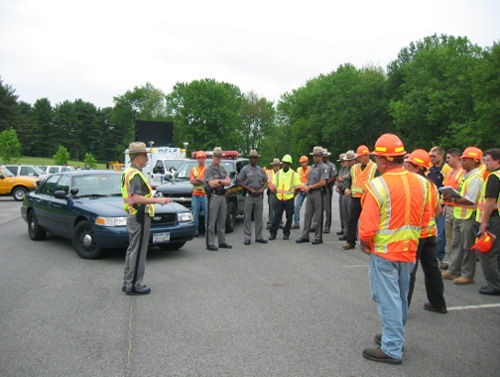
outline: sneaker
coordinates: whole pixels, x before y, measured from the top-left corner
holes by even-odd
[[[442,273],[442,279],[454,280],[458,278],[459,276],[452,275],[449,271],[446,271]]]
[[[470,279],[463,276],[462,276],[453,280],[454,284],[461,285],[473,284],[474,283],[474,279]]]
[[[402,363],[402,359],[396,359],[391,357],[386,354],[379,348],[367,348],[363,350],[363,355],[365,358],[373,361],[390,363],[391,364],[400,364]]]

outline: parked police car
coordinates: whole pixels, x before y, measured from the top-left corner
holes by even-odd
[[[224,151],[221,163],[228,173],[231,179],[231,184],[225,187],[226,191],[227,210],[225,231],[229,233],[233,231],[235,226],[236,216],[243,215],[244,209],[244,202],[243,189],[238,183],[237,176],[243,167],[249,163],[248,159],[239,157],[239,153],[235,151]],[[164,179],[164,183],[158,187],[158,192],[191,209],[192,191],[192,186],[189,180],[190,172],[192,168],[198,165],[197,159],[186,161],[180,165],[174,174],[166,173]],[[208,166],[212,164],[211,156],[213,152],[207,151],[207,159],[204,165]],[[203,227],[204,221],[199,221],[200,227]]]

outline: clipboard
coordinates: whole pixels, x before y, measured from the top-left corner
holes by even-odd
[[[460,198],[461,196],[458,191],[456,191],[453,187],[449,186],[444,186],[440,188],[439,187],[439,192],[442,193],[450,195],[453,198]]]

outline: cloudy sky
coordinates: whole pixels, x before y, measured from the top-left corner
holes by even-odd
[[[117,0],[0,0],[0,78],[15,89],[19,99],[31,103],[45,96],[54,105],[65,100],[83,99],[99,107],[112,106],[114,97],[148,82],[168,94],[175,83],[210,78],[235,84],[244,92],[252,91],[273,101],[278,101],[281,95],[303,85],[310,79],[337,69],[339,65],[349,62],[358,67],[373,65],[384,67],[396,57],[401,48],[434,33],[468,37],[474,43],[484,47],[500,41],[500,0],[433,0],[407,1],[401,0],[359,1],[315,0],[304,1],[288,0],[247,1],[229,0],[145,0],[141,1]]]

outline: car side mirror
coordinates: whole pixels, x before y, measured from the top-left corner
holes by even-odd
[[[76,195],[79,191],[79,188],[77,187],[72,187],[70,191],[71,196],[72,195]]]
[[[58,190],[54,192],[54,194],[55,198],[60,199],[68,199],[68,196],[64,190]]]
[[[164,181],[168,181],[172,180],[173,176],[172,173],[168,172],[164,174]]]

